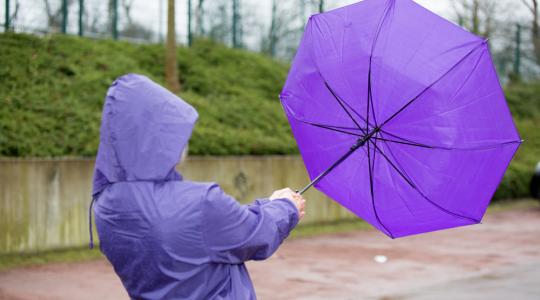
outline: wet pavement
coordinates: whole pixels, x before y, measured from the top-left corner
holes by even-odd
[[[480,300],[486,299],[493,300],[517,300],[540,299],[540,263],[533,263],[512,267],[505,270],[494,271],[487,274],[475,277],[453,281],[428,287],[405,295],[391,297],[387,297],[388,300],[407,300],[411,299],[418,300],[430,300],[434,299],[443,300],[457,300],[455,299]]]
[[[480,299],[507,299],[514,300],[540,299],[540,208],[529,209],[518,209],[488,214],[483,224],[393,240],[376,231],[368,230],[336,234],[328,234],[310,238],[303,238],[287,241],[268,261],[247,263],[259,299]],[[89,262],[66,264],[54,264],[16,269],[0,273],[0,299],[26,300],[31,299],[127,299],[127,296],[109,264],[103,260]]]

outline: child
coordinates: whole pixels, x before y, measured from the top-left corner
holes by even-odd
[[[100,134],[100,143],[96,162],[93,187],[94,211],[101,250],[111,263],[131,298],[138,299],[256,299],[253,287],[244,263],[248,260],[264,260],[273,254],[304,214],[305,199],[289,189],[277,190],[270,198],[257,200],[250,205],[242,205],[226,194],[216,183],[201,183],[186,181],[175,169],[187,144],[198,115],[195,109],[181,99],[142,75],[128,74],[117,79],[108,90],[103,112]]]

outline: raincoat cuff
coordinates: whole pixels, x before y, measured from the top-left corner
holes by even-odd
[[[252,203],[249,205],[260,206],[270,203],[269,202],[271,201],[267,198],[263,198],[261,199],[257,199]]]
[[[286,205],[290,207],[287,210],[289,215],[288,230],[285,237],[295,228],[299,221],[299,212],[296,206],[290,199],[284,198],[280,198],[269,201],[271,203],[279,202],[280,203],[286,203]]]

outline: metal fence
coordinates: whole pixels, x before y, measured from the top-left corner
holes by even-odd
[[[183,44],[189,44],[191,38],[201,36],[217,40],[233,47],[241,47],[256,51],[263,51],[276,56],[292,56],[302,32],[305,23],[310,15],[326,8],[329,9],[353,2],[355,0],[291,0],[287,1],[269,0],[177,0],[175,13],[177,41]],[[36,34],[63,33],[98,38],[122,39],[142,43],[155,43],[164,41],[166,33],[167,11],[167,0],[148,1],[140,0],[5,0],[0,10],[4,31],[27,32]]]
[[[513,45],[507,48],[507,51],[511,52],[512,59],[506,59],[511,64],[512,70],[510,74],[526,80],[530,80],[540,78],[540,65],[539,67],[540,59],[540,48],[536,50],[533,41],[533,32],[531,27],[522,23],[517,23],[514,28],[514,34]]]
[[[4,18],[3,22],[4,30],[41,34],[52,33],[62,33],[99,38],[125,39],[140,42],[158,42],[163,39],[166,22],[166,2],[162,0],[157,1],[125,0],[20,0],[4,0],[3,12]],[[186,13],[181,6],[177,11],[177,17],[178,21],[185,19],[180,16]],[[181,22],[178,27],[180,41],[184,43],[186,38],[181,29]]]
[[[532,28],[524,22],[508,22],[489,37],[490,50],[499,76],[503,84],[513,80],[521,80],[530,81],[540,78],[540,69],[539,65],[540,59],[536,54],[540,49],[535,49],[533,41],[533,35]]]
[[[345,5],[357,1],[353,0],[289,0],[285,1],[271,0],[176,0],[176,24],[177,42],[188,45],[193,37],[204,37],[216,40],[233,47],[245,48],[285,59],[292,59],[302,34],[304,25],[310,15],[317,12]],[[146,1],[142,0],[5,0],[0,10],[5,31],[26,32],[37,34],[62,33],[97,38],[109,38],[127,40],[139,43],[156,43],[163,42],[166,34],[167,10],[167,0]],[[540,57],[534,47],[530,22],[520,16],[519,22],[509,21],[498,23],[489,41],[499,75],[503,83],[515,77],[526,79],[536,79],[540,77],[539,61]],[[453,13],[450,9],[445,16],[452,18]]]

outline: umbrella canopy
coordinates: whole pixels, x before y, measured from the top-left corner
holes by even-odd
[[[309,21],[280,98],[310,177],[315,187],[392,238],[477,223],[481,221],[490,200],[521,141],[512,119],[489,52],[487,41],[472,34],[436,15],[410,0],[366,0],[361,2],[311,17]]]

